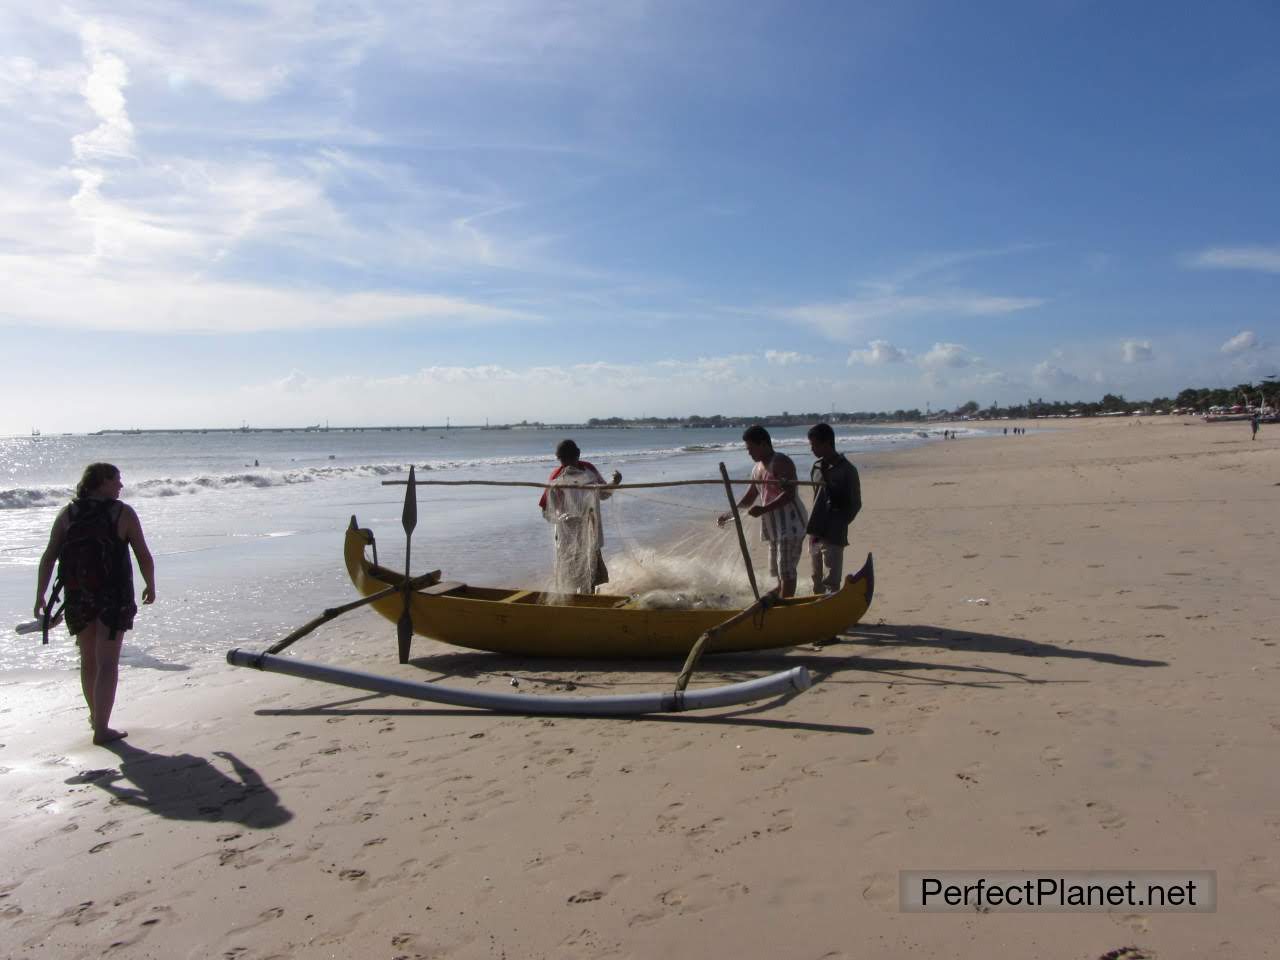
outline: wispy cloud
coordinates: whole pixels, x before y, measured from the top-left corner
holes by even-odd
[[[980,261],[998,258],[1034,249],[1036,245],[1020,244],[1000,248],[932,254],[919,257],[900,269],[880,278],[864,281],[856,295],[845,299],[804,303],[773,309],[772,314],[812,328],[835,341],[857,339],[879,326],[916,320],[999,316],[1039,307],[1047,301],[1043,298],[991,294],[971,289],[961,283],[962,268]]]
[[[333,292],[315,289],[296,290],[243,283],[214,282],[142,271],[107,278],[75,263],[44,263],[37,258],[0,256],[0,274],[9,278],[4,317],[52,328],[67,327],[122,331],[185,333],[241,333],[271,330],[313,330],[368,327],[408,322],[465,327],[538,321],[534,314],[449,296],[390,292]]]
[[[1079,377],[1048,361],[1042,361],[1033,368],[1032,378],[1035,383],[1046,387],[1059,389],[1078,385],[1082,382]]]
[[[976,293],[950,292],[931,294],[889,294],[873,293],[843,301],[805,304],[781,309],[775,312],[781,317],[813,328],[834,340],[855,339],[872,324],[930,318],[998,316],[1038,307],[1046,301],[1041,298],[998,296]]]
[[[1250,330],[1244,330],[1229,339],[1222,344],[1220,349],[1222,353],[1230,355],[1238,355],[1254,349],[1258,346],[1258,340],[1254,332]]]
[[[1187,258],[1187,262],[1195,268],[1246,270],[1280,274],[1280,246],[1242,246],[1209,248]]]
[[[764,355],[766,362],[771,365],[786,366],[815,363],[818,359],[810,355],[792,351],[785,351],[767,350]]]

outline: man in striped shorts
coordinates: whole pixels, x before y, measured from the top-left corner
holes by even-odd
[[[749,516],[761,518],[761,537],[770,545],[770,573],[777,577],[782,598],[795,595],[799,559],[804,541],[807,517],[804,506],[796,495],[797,472],[793,461],[784,454],[774,451],[769,432],[762,425],[752,425],[742,435],[748,453],[755,464],[750,478],[754,481],[738,504],[739,509],[748,508]],[[719,517],[720,526],[727,523],[732,515],[726,512]]]

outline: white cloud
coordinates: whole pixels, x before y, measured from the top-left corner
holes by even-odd
[[[442,295],[372,291],[338,292],[312,288],[292,289],[245,283],[213,281],[141,270],[102,276],[89,265],[0,255],[0,275],[7,278],[3,318],[54,328],[67,327],[122,331],[189,333],[240,333],[270,330],[308,330],[369,327],[412,321],[432,325],[470,326],[538,320],[534,314]]]
[[[812,363],[816,362],[816,357],[792,351],[783,351],[767,350],[764,355],[766,362],[772,365],[785,366]]]
[[[692,377],[700,380],[717,383],[729,383],[737,381],[745,376],[753,359],[751,355],[736,354],[719,357],[699,358],[692,361],[676,360],[672,359],[659,361],[656,366],[678,377]]]
[[[1280,247],[1251,246],[1253,247],[1224,247],[1207,249],[1190,257],[1189,261],[1192,266],[1201,268],[1250,270],[1271,273],[1280,273]]]
[[[1253,349],[1257,346],[1257,338],[1253,331],[1245,330],[1232,337],[1222,344],[1220,349],[1222,353],[1230,355],[1240,354]]]
[[[1142,341],[1129,339],[1124,341],[1121,345],[1122,361],[1126,364],[1132,364],[1152,361],[1154,355],[1150,341]]]
[[[921,365],[929,369],[952,368],[961,368],[971,366],[978,362],[978,358],[966,347],[959,344],[938,342],[918,360]]]
[[[99,125],[87,133],[78,134],[72,138],[73,151],[77,159],[83,162],[107,158],[127,158],[133,156],[134,140],[134,128],[127,111],[124,90],[129,82],[129,73],[124,61],[109,51],[101,49],[91,36],[85,39],[86,55],[90,69],[82,88],[84,99],[99,120]]]
[[[855,350],[850,352],[847,362],[849,366],[860,363],[871,366],[908,362],[909,358],[907,352],[895,346],[888,341],[877,339],[869,342],[867,350]]]
[[[1032,374],[1034,382],[1041,385],[1054,388],[1064,388],[1082,383],[1080,378],[1047,361],[1043,361],[1034,367]]]
[[[899,321],[936,316],[966,317],[1003,315],[1040,306],[1046,301],[1040,298],[1005,297],[971,293],[955,292],[924,294],[875,293],[841,302],[804,304],[777,310],[776,315],[809,326],[835,340],[846,340],[857,337],[866,325],[874,322]]]

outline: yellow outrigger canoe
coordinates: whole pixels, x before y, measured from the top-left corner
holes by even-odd
[[[538,591],[481,587],[441,579],[438,572],[415,579],[409,602],[413,628],[416,634],[461,647],[513,655],[594,659],[684,657],[700,636],[739,612],[735,609],[650,609],[637,606],[631,597],[603,595],[548,596]],[[707,652],[740,652],[799,645],[824,640],[859,622],[871,604],[875,581],[871,554],[858,573],[848,576],[838,593],[776,600],[763,614],[751,617],[719,633]],[[360,528],[354,516],[346,533],[344,559],[352,582],[364,597],[404,585],[404,575],[377,564],[375,539],[371,530]],[[404,596],[397,591],[370,604],[386,619],[397,623],[404,609]],[[407,660],[408,647],[401,647],[401,661]],[[366,558],[366,548],[373,548],[374,560]]]

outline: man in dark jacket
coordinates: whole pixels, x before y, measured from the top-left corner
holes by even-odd
[[[856,468],[836,450],[834,432],[831,425],[819,422],[808,431],[810,446],[816,461],[811,469],[811,481],[817,484],[814,503],[806,529],[809,541],[813,589],[815,594],[837,592],[841,587],[844,548],[848,545],[848,527],[861,509],[860,479]]]

